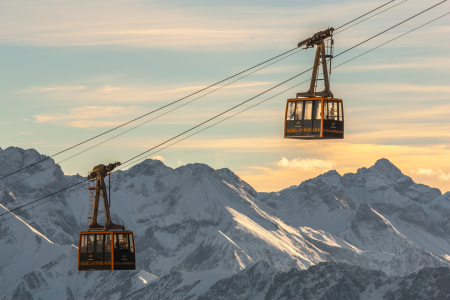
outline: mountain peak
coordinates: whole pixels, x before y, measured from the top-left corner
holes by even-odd
[[[391,163],[388,159],[382,158],[377,161],[373,166],[369,168],[369,170],[374,171],[383,175],[391,179],[397,179],[403,176],[405,176],[395,165]]]
[[[223,169],[218,169],[216,170],[220,175],[223,179],[226,182],[230,184],[241,188],[247,192],[249,194],[254,197],[258,196],[256,191],[253,187],[243,180],[228,168],[221,168]]]
[[[42,162],[24,171],[24,172],[29,173],[34,173],[43,169],[51,166],[55,164],[54,160],[45,155],[40,154],[37,150],[33,149],[26,149],[11,146],[5,149],[0,152],[0,164],[2,167],[0,173],[5,175],[13,172],[17,170],[33,164],[39,161],[43,161]],[[63,174],[58,165],[59,172]],[[22,176],[20,173],[18,176]]]
[[[128,172],[133,177],[140,175],[150,176],[154,176],[155,174],[163,172],[168,169],[172,169],[171,168],[166,166],[162,161],[155,159],[145,159],[145,160],[141,162],[136,164],[126,171],[124,172]]]

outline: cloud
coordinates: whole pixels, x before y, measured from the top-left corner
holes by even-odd
[[[437,172],[436,172],[431,169],[418,168],[418,170],[417,171],[413,170],[410,171],[416,174],[423,175],[432,176],[437,174]]]
[[[62,113],[51,113],[39,115],[35,115],[35,123],[50,123],[61,124],[65,126],[83,128],[108,127],[115,126],[124,122],[121,120],[117,120],[118,117],[133,115],[137,115],[141,113],[141,110],[135,106],[124,107],[120,106],[83,106],[85,107],[80,107],[69,109]],[[109,118],[114,118],[114,121],[104,120]]]
[[[263,5],[242,3],[234,4],[217,2],[207,6],[200,2],[178,3],[170,5],[149,1],[75,1],[25,2],[27,9],[23,9],[25,4],[10,0],[3,4],[8,12],[0,20],[0,27],[5,29],[0,34],[1,43],[47,46],[69,46],[122,45],[155,48],[216,50],[270,47],[281,48],[295,44],[301,37],[305,38],[316,32],[318,28],[323,28],[332,24],[339,25],[367,11],[367,2],[354,1],[329,4],[325,5],[321,3],[316,5],[295,2],[290,6]],[[380,32],[379,24],[390,26],[399,19],[403,19],[425,6],[423,3],[412,3],[407,6],[401,6],[389,12],[350,30],[339,36],[340,45],[354,44],[360,41],[361,34],[366,35]],[[445,42],[439,37],[446,36],[439,30],[436,34],[428,27],[427,32],[418,38],[401,40],[417,46],[437,46],[428,40],[439,40]],[[427,38],[427,43],[421,43],[422,38]],[[412,26],[419,21],[412,20]],[[316,18],[319,14],[324,18]],[[392,18],[394,12],[397,18]]]
[[[442,173],[438,175],[439,180],[442,181],[450,181],[450,173],[448,174]]]
[[[285,168],[292,168],[301,169],[306,171],[317,170],[315,169],[329,170],[333,169],[333,163],[330,161],[323,160],[317,159],[313,159],[309,158],[305,159],[296,158],[289,161],[287,158],[283,157],[277,164],[277,166]]]
[[[18,134],[20,135],[34,133],[32,132],[19,132]]]
[[[0,123],[0,126],[12,123],[11,120],[10,122],[6,122]]]
[[[79,102],[100,103],[104,102],[111,103],[133,103],[155,101],[172,101],[192,93],[206,88],[208,86],[197,84],[187,85],[183,86],[173,84],[169,85],[156,87],[148,85],[115,85],[93,86],[89,88],[85,86],[71,87],[66,86],[60,88],[34,87],[21,92],[24,93],[39,93],[46,92],[45,97],[59,101],[63,98],[65,102],[75,101]],[[252,95],[255,93],[259,93],[264,89],[264,86],[275,84],[274,82],[268,81],[252,81],[247,83],[237,84],[232,84],[220,89],[219,91],[207,97],[218,97],[241,96],[247,94]],[[189,98],[194,99],[221,87],[220,85],[207,91],[201,92]]]
[[[22,91],[22,93],[44,92],[70,92],[82,90],[86,89],[87,87],[83,85],[80,85],[76,86],[33,86],[29,88],[26,90]]]
[[[450,173],[448,174],[444,173],[443,171],[439,169],[436,171],[435,171],[431,169],[418,168],[418,169],[416,172],[415,170],[411,170],[411,172],[419,175],[434,176],[438,176],[436,177],[440,180],[438,181],[450,181]]]
[[[158,160],[164,163],[165,161],[165,160],[162,156],[158,155],[151,157],[151,159],[156,160]]]

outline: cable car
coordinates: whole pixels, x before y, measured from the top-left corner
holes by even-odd
[[[136,266],[135,251],[134,236],[132,231],[104,231],[100,233],[96,232],[81,232],[79,240],[79,256],[78,267],[79,271],[108,270],[135,270]]]
[[[117,162],[107,165],[97,165],[88,176],[89,182],[89,206],[86,232],[80,232],[78,247],[78,271],[85,271],[108,270],[136,270],[136,250],[135,246],[134,235],[132,231],[125,231],[125,226],[115,224],[111,221],[110,212],[110,201],[106,190],[105,177],[110,175],[113,169],[121,164]],[[97,223],[98,210],[100,195],[103,198],[104,210],[106,221],[104,226]],[[110,192],[111,184],[109,184],[109,196]],[[94,186],[90,186],[93,182]]]
[[[287,100],[285,120],[285,138],[310,139],[343,139],[344,135],[344,119],[343,104],[341,99],[317,97],[313,98],[296,98]]]
[[[344,139],[344,116],[343,101],[334,97],[330,87],[327,58],[329,58],[331,72],[331,60],[333,56],[333,48],[334,42],[332,37],[333,27],[328,29],[317,33],[311,37],[299,43],[298,47],[305,46],[308,48],[317,47],[309,91],[302,93],[297,93],[297,98],[287,100],[285,116],[284,138],[307,139]],[[323,80],[325,88],[322,92],[317,92],[317,81]],[[318,79],[318,72],[319,66],[322,66],[323,79]],[[326,48],[324,40],[331,37],[330,45]]]

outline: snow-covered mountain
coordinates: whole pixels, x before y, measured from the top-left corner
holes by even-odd
[[[276,193],[259,193],[228,169],[215,170],[204,164],[192,164],[173,169],[156,160],[149,159],[125,171],[115,172],[112,176],[112,217],[114,222],[134,231],[136,240],[138,272],[97,272],[93,274],[76,271],[76,248],[79,232],[85,230],[88,204],[86,186],[69,190],[37,203],[29,210],[16,210],[17,217],[0,220],[0,253],[9,253],[0,259],[0,299],[18,295],[47,298],[52,291],[63,298],[117,299],[124,296],[137,298],[144,293],[151,299],[163,299],[161,295],[171,295],[182,300],[190,295],[207,297],[215,284],[241,273],[263,260],[270,266],[268,274],[297,272],[325,262],[341,262],[337,266],[356,266],[376,270],[380,276],[405,276],[425,268],[450,267],[450,194],[415,183],[387,160],[381,159],[373,167],[359,169],[357,173],[341,176],[335,170]],[[0,181],[0,213],[84,180],[81,176],[65,176],[59,166],[51,167],[54,163],[51,158],[44,162]],[[0,177],[44,158],[37,151],[10,147],[0,152]],[[37,175],[13,185],[16,181],[40,171]],[[23,263],[24,259],[32,258],[35,263]],[[269,299],[283,299],[275,296]]]

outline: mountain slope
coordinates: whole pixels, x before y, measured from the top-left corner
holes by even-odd
[[[275,272],[286,272],[292,268],[301,271],[324,262],[340,262],[369,269],[382,271],[390,276],[405,276],[426,267],[450,266],[449,224],[450,220],[450,200],[437,190],[415,183],[384,158],[371,167],[361,169],[355,174],[339,175],[336,171],[331,171],[293,187],[274,193],[258,193],[247,183],[227,169],[215,170],[204,164],[192,164],[173,169],[156,160],[148,159],[125,171],[117,171],[112,176],[112,219],[117,224],[124,224],[126,229],[135,231],[138,272],[102,272],[91,275],[76,270],[76,254],[72,244],[77,245],[79,232],[85,230],[88,199],[86,187],[52,197],[20,215],[24,222],[40,234],[58,245],[39,246],[33,230],[28,227],[15,234],[15,226],[5,229],[2,248],[19,255],[37,255],[39,263],[10,276],[6,290],[0,292],[0,298],[22,293],[48,298],[52,290],[61,297],[116,298],[135,293],[140,295],[142,286],[147,287],[153,274],[169,280],[164,286],[181,298],[206,292],[206,284],[196,291],[194,284],[204,275],[185,275],[190,273],[205,274],[215,269],[216,278],[251,268],[258,260],[267,262]],[[58,165],[11,187],[3,188],[31,172],[14,174],[5,182],[0,181],[0,204],[10,209],[83,180],[81,176],[66,176]],[[46,157],[34,151],[11,147],[0,152],[0,176]],[[0,261],[0,272],[21,264],[12,253],[7,260]],[[243,294],[262,296],[261,291],[250,286],[259,284],[250,280],[243,290]],[[55,162],[50,159],[35,166],[35,172]],[[21,250],[18,238],[27,242],[27,251],[38,251],[34,254]],[[91,277],[103,287],[94,293],[90,290],[96,286],[89,279]],[[152,281],[158,291],[155,296],[164,294],[164,288]],[[189,278],[191,287],[178,291]],[[61,252],[51,252],[68,246]],[[139,278],[145,275],[147,284]],[[261,274],[261,279],[270,280]]]
[[[372,167],[359,169],[356,174],[339,175],[336,171],[330,171],[313,179],[304,182],[296,188],[291,188],[275,193],[258,193],[258,199],[274,210],[283,220],[294,226],[305,226],[329,232],[343,239],[364,252],[366,256],[370,252],[379,254],[380,260],[384,257],[390,266],[381,263],[377,268],[391,274],[404,275],[424,267],[434,267],[448,264],[450,249],[450,235],[447,225],[450,221],[450,201],[437,190],[414,182],[386,159],[381,159]]]
[[[411,299],[419,300],[446,299],[450,296],[448,281],[450,277],[450,268],[425,269],[405,277],[388,277],[382,271],[369,270],[358,267],[340,263],[321,263],[302,271],[293,268],[288,272],[277,270],[265,262],[260,262],[255,265],[244,270],[229,278],[223,279],[215,284],[206,292],[198,296],[198,300],[227,299],[237,300],[258,299],[314,300],[312,299],[331,300],[357,300],[362,299],[367,300],[390,299],[388,300]]]

